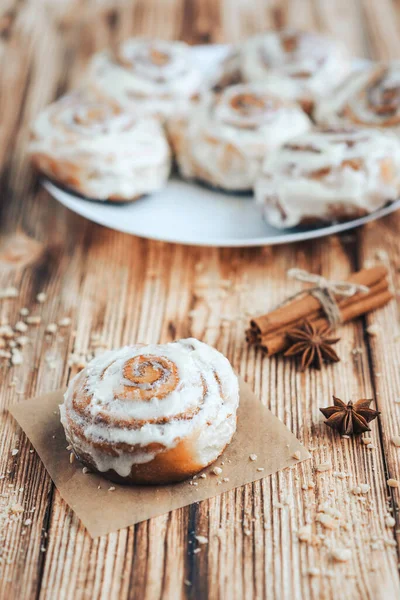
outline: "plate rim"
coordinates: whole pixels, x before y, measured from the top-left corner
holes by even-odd
[[[316,239],[345,232],[388,215],[400,209],[400,198],[381,208],[365,216],[339,223],[332,223],[306,230],[292,231],[287,229],[279,230],[276,236],[260,236],[252,238],[218,238],[199,239],[195,237],[190,239],[177,239],[172,235],[147,234],[132,232],[131,227],[125,226],[125,222],[122,218],[118,227],[108,225],[106,218],[93,211],[94,202],[83,198],[71,191],[59,186],[56,182],[41,175],[40,180],[41,184],[54,199],[73,212],[92,222],[105,227],[144,239],[169,243],[203,247],[238,248],[283,245]],[[210,53],[216,51],[221,53],[229,51],[233,44],[201,44],[190,46],[195,51]],[[367,61],[355,58],[358,64]],[[124,205],[114,207],[118,210],[124,209]],[[191,185],[197,185],[194,181]],[[260,219],[264,218],[260,213]]]

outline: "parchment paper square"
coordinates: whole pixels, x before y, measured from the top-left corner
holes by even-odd
[[[223,492],[260,479],[277,471],[293,465],[300,461],[310,458],[310,454],[280,420],[264,407],[244,381],[240,379],[240,401],[237,430],[231,443],[219,459],[204,471],[207,475],[206,479],[196,478],[197,487],[186,482],[161,486],[123,486],[112,483],[94,473],[83,474],[82,467],[77,461],[70,464],[65,435],[59,417],[58,405],[63,401],[63,389],[28,401],[23,401],[11,407],[10,411],[30,440],[61,495],[81,520],[92,537],[103,535],[179,508],[217,495]],[[218,476],[212,473],[213,466],[220,466],[224,462],[222,474]],[[300,460],[293,459],[294,452],[299,452]],[[249,458],[253,454],[258,456],[254,461]],[[115,487],[115,491],[108,491],[111,486]]]

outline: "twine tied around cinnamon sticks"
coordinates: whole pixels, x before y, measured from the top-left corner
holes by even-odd
[[[330,281],[320,276],[309,273],[300,269],[289,270],[288,275],[298,280],[315,284],[311,288],[302,290],[286,299],[284,303],[268,313],[251,319],[250,326],[246,332],[246,338],[249,343],[258,346],[269,356],[285,351],[289,347],[288,331],[299,326],[307,319],[318,327],[332,324],[320,297],[328,298],[328,293],[334,300],[338,314],[332,316],[336,324],[345,323],[387,304],[393,297],[389,287],[386,266],[377,266],[354,273],[345,281]]]
[[[288,277],[302,282],[314,284],[313,287],[300,291],[292,295],[277,307],[283,306],[295,299],[306,294],[310,294],[318,300],[331,326],[337,325],[342,322],[342,316],[338,304],[334,296],[351,297],[358,293],[368,293],[370,288],[366,285],[354,283],[347,281],[340,281],[329,280],[324,277],[299,268],[292,268],[287,271]]]

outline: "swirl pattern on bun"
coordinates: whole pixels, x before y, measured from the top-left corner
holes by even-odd
[[[72,380],[65,395],[64,404],[60,406],[61,418],[67,438],[79,460],[92,469],[100,472],[110,479],[128,483],[166,483],[183,480],[193,475],[217,459],[231,439],[236,429],[236,412],[239,400],[238,381],[228,360],[216,350],[192,338],[162,345],[135,345],[108,352],[95,359]]]
[[[280,99],[265,91],[263,85],[242,84],[225,89],[221,94],[211,94],[200,103],[188,116],[171,121],[169,129],[170,137],[181,173],[186,178],[200,180],[214,187],[232,191],[246,191],[252,188],[261,166],[262,162],[267,154],[292,137],[309,129],[310,121],[303,111],[296,105]]]
[[[157,40],[129,39],[112,51],[106,51],[96,54],[90,63],[87,84],[90,91],[101,98],[106,99],[136,113],[156,116],[163,120],[177,113],[184,112],[201,91],[203,76],[192,61],[190,48],[186,43]]]
[[[351,64],[347,53],[343,45],[339,42],[321,34],[314,32],[297,31],[292,29],[284,29],[279,31],[271,31],[257,35],[249,39],[236,48],[227,60],[220,76],[222,82],[227,81],[231,77],[237,80],[240,72],[241,81],[250,82],[263,82],[269,91],[280,97],[299,102],[305,111],[310,113],[317,98],[327,95],[350,71]]]
[[[400,191],[400,142],[393,134],[371,129],[338,128],[318,129],[289,141],[265,162],[262,173],[255,186],[256,201],[261,207],[266,221],[277,228],[283,228],[316,223],[346,220],[365,215],[398,198]]]
[[[342,83],[330,97],[321,101],[316,110],[316,120],[322,124],[346,124],[364,127],[375,127],[391,129],[400,135],[400,61],[386,64],[372,64],[353,74]]]
[[[118,106],[91,99],[79,93],[71,93],[52,104],[40,113],[33,125],[29,147],[29,152],[32,162],[39,171],[59,183],[91,199],[117,201],[131,201],[145,194],[162,188],[165,184],[169,174],[171,163],[170,150],[163,128],[156,119],[147,117],[138,117],[123,110]]]

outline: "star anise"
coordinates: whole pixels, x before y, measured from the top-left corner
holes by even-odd
[[[287,335],[290,340],[291,344],[284,354],[284,356],[296,356],[301,355],[301,370],[304,370],[311,366],[321,370],[323,362],[338,362],[340,359],[334,350],[331,346],[339,341],[340,338],[336,338],[332,337],[332,329],[327,325],[319,327],[306,320],[302,326],[288,331]]]
[[[346,404],[338,398],[333,395],[334,405],[326,408],[320,408],[320,410],[327,419],[324,424],[338,431],[343,435],[349,435],[361,433],[369,430],[368,423],[374,419],[380,414],[379,411],[374,410],[369,407],[373,399],[360,399],[353,404],[351,401]]]

